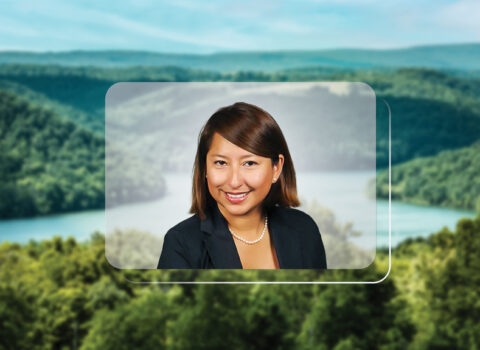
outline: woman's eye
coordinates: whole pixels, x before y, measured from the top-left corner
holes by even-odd
[[[223,166],[226,165],[226,162],[222,160],[216,160],[218,161],[214,161],[214,164],[219,166]]]
[[[247,161],[243,164],[246,165],[248,167],[258,164],[254,161]]]

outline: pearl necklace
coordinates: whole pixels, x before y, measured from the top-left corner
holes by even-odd
[[[260,237],[256,239],[251,241],[247,240],[244,238],[237,235],[233,230],[228,227],[232,235],[237,239],[247,244],[254,244],[260,241],[264,236],[267,229],[268,219],[266,215],[265,219],[265,223],[264,228]]]

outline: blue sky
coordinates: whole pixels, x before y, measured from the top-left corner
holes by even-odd
[[[84,1],[49,0],[39,1],[1,1],[0,28],[0,50],[59,51],[80,49],[87,50],[125,49],[189,53],[206,53],[222,51],[245,51],[297,49],[360,48],[395,48],[429,44],[480,42],[480,0],[405,0],[401,1],[383,0],[315,0],[293,1],[211,1],[177,0]]]

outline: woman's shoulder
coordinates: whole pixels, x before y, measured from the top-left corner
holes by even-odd
[[[316,225],[314,221],[311,216],[301,210],[289,207],[275,207],[272,214],[276,217],[286,221],[288,223],[294,223],[297,225],[301,224],[308,225],[312,225],[312,224]]]
[[[164,237],[164,242],[170,244],[174,244],[178,246],[185,246],[196,245],[202,238],[200,226],[201,221],[197,215],[194,215],[180,222],[171,228],[167,231]]]
[[[200,227],[200,220],[198,216],[196,215],[192,215],[192,216],[182,221],[171,228],[170,228],[168,232],[187,232],[198,231]]]
[[[200,240],[200,219],[195,215],[180,222],[168,230],[164,237],[163,246],[161,256],[159,261],[158,268],[192,268],[193,264],[193,261],[196,261],[201,241]]]

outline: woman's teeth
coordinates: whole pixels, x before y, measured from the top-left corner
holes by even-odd
[[[247,194],[247,192],[244,193],[236,194],[227,193],[227,195],[231,198],[236,198],[234,199],[241,198],[242,198],[246,196]]]

